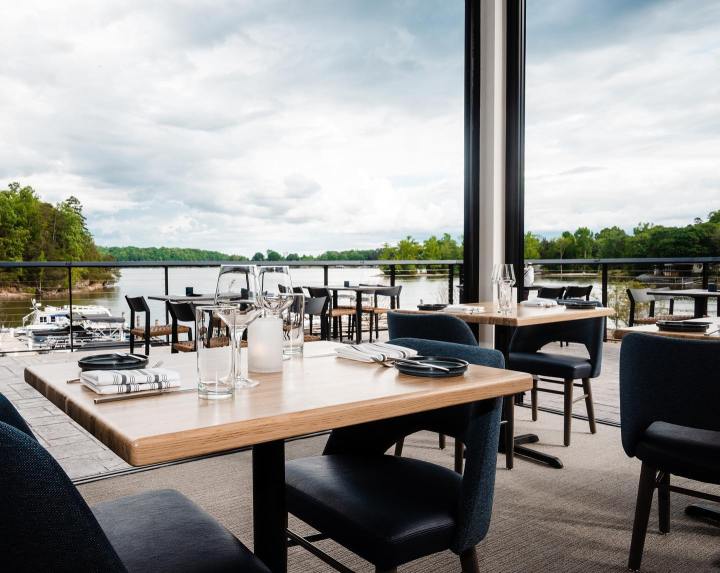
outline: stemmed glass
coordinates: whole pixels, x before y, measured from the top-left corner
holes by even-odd
[[[230,332],[233,349],[233,369],[236,387],[250,388],[255,386],[259,383],[244,377],[242,373],[242,355],[241,348],[243,336],[247,328],[261,313],[257,276],[257,267],[253,265],[222,265],[219,273],[215,296],[215,303],[225,305],[228,310],[218,313],[219,318],[227,327]]]
[[[260,302],[266,313],[272,316],[279,316],[283,311],[288,309],[293,304],[293,287],[288,266],[262,266],[259,271],[258,283],[259,281]]]
[[[492,277],[492,282],[497,285],[498,299],[498,311],[504,314],[510,312],[512,307],[512,287],[516,281],[513,264],[497,264],[493,266]]]

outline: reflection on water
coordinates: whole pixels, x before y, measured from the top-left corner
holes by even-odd
[[[164,294],[164,269],[129,268],[122,269],[120,279],[113,288],[86,293],[73,292],[73,304],[100,305],[108,308],[113,315],[130,317],[125,297],[160,295]],[[447,277],[420,276],[398,278],[397,283],[403,285],[400,301],[402,307],[413,308],[422,300],[426,302],[447,302]],[[185,287],[193,287],[196,293],[215,293],[218,268],[170,268],[168,274],[169,294],[185,294]],[[329,284],[341,284],[345,281],[355,284],[361,283],[389,285],[390,279],[377,268],[329,268]],[[21,325],[23,317],[31,311],[31,298],[19,300],[0,300],[0,324],[9,327]],[[323,268],[291,268],[292,284],[303,286],[319,286],[323,284]],[[164,323],[165,317],[164,302],[149,301],[153,323],[157,319]],[[66,294],[53,297],[43,297],[42,304],[61,306],[69,303]]]

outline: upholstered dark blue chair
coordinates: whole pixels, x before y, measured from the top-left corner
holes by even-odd
[[[572,408],[574,402],[584,398],[591,433],[596,433],[596,427],[590,379],[598,377],[601,371],[603,340],[605,329],[605,317],[529,326],[516,329],[509,346],[508,368],[533,374],[533,388],[531,392],[532,414],[533,421],[537,420],[538,412],[538,392],[564,393],[564,445],[569,447],[571,440]],[[588,357],[542,352],[542,348],[550,343],[559,341],[578,343],[584,345],[588,353]],[[540,381],[564,385],[563,390],[546,389],[539,386]],[[584,394],[574,399],[573,394],[574,387],[582,387]],[[576,384],[574,380],[581,380],[581,384]]]
[[[91,509],[59,465],[34,438],[19,414],[4,396],[0,395],[0,541],[2,570],[17,572],[145,572],[250,572],[267,573],[268,569],[226,529],[184,496],[172,490],[152,491],[99,504]]]
[[[286,491],[289,512],[374,565],[377,571],[393,572],[400,565],[431,554],[449,549],[460,555],[463,572],[474,573],[478,571],[475,547],[485,536],[489,527],[493,497],[500,420],[501,398],[344,428],[333,431],[322,456],[294,460],[286,463]],[[466,446],[466,467],[463,475],[446,468],[420,460],[385,455],[386,450],[403,437],[421,430],[429,430],[450,435]],[[457,356],[471,358],[467,345],[426,341],[417,341],[426,352],[447,355],[457,349]],[[497,364],[502,364],[502,356],[494,351],[489,351]],[[407,344],[411,339],[400,339]]]
[[[430,351],[425,341],[444,342],[451,346],[432,345],[433,349],[447,356],[453,356],[464,359],[472,363],[504,369],[504,360],[500,353],[479,347],[476,339],[468,325],[457,317],[441,314],[413,314],[397,312],[391,312],[388,316],[388,329],[391,342],[415,349],[421,354],[427,355]],[[511,468],[513,464],[513,400],[505,399],[504,414],[506,427],[505,440],[505,450],[507,458],[507,467]],[[455,443],[455,470],[461,473],[463,462],[463,444]],[[401,456],[404,441],[400,440],[396,445],[395,454]],[[445,435],[441,433],[439,437],[439,448],[444,449],[446,444]]]
[[[658,488],[659,526],[661,533],[669,533],[670,492],[674,491],[689,495],[696,493],[685,488],[676,488],[670,485],[670,476],[675,475],[712,484],[720,484],[720,417],[718,411],[720,388],[717,378],[720,371],[720,343],[713,341],[687,340],[631,333],[623,338],[620,357],[620,407],[622,444],[627,455],[642,461],[631,546],[628,567],[636,571],[640,567],[654,490]],[[701,495],[706,499],[720,502],[720,496]]]

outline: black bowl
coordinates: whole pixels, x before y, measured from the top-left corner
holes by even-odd
[[[418,310],[425,311],[438,311],[442,310],[447,307],[447,304],[442,304],[436,303],[438,304],[421,304],[417,305]]]
[[[82,371],[95,370],[120,370],[137,369],[145,367],[148,362],[148,356],[140,354],[118,353],[113,353],[109,354],[102,354],[85,357],[79,360],[78,363]]]

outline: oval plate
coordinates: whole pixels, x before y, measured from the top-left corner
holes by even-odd
[[[112,353],[108,354],[102,354],[90,356],[81,359],[77,362],[82,371],[95,370],[117,370],[136,369],[145,367],[148,362],[148,356],[141,354],[117,353]]]
[[[436,378],[451,377],[463,375],[467,369],[469,364],[467,361],[452,357],[430,356],[415,356],[405,360],[417,362],[421,364],[427,364],[441,366],[450,370],[449,372],[427,368],[420,366],[415,366],[405,363],[395,363],[394,367],[403,374],[414,376]]]
[[[418,310],[423,311],[437,311],[442,310],[448,306],[445,304],[438,303],[436,304],[421,304],[417,305]]]

